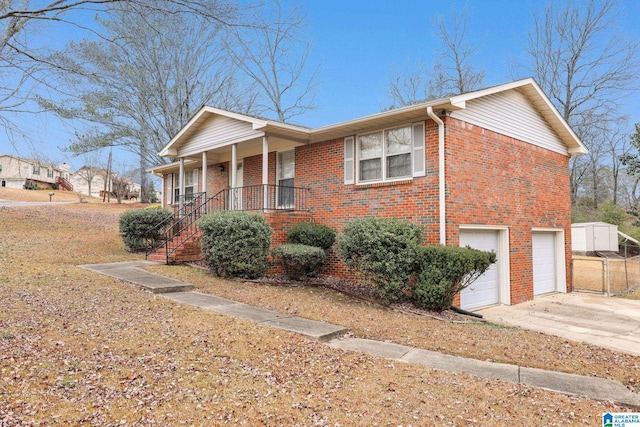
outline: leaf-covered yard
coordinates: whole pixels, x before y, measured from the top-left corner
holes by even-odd
[[[92,204],[0,209],[0,425],[7,425],[299,425],[505,425],[594,425],[600,423],[602,412],[625,410],[609,404],[462,374],[452,374],[354,353],[347,353],[291,333],[167,301],[122,282],[81,269],[78,264],[129,260],[142,258],[125,252],[117,233],[117,215],[128,206]],[[354,335],[385,340],[467,356],[618,379],[631,386],[638,386],[639,358],[526,331],[476,324],[454,324],[384,309],[322,288],[273,286],[218,280],[195,268],[161,266],[153,270],[194,283],[200,290],[261,306],[350,327]]]

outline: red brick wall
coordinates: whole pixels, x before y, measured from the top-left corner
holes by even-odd
[[[568,291],[571,283],[570,192],[568,157],[452,118],[448,116],[445,120],[446,130],[447,234],[447,244],[459,244],[459,224],[501,225],[509,227],[511,303],[519,303],[533,298],[532,231],[533,227],[564,229]]]
[[[309,206],[313,217],[317,222],[326,224],[339,231],[345,223],[356,218],[372,216],[379,217],[401,217],[425,227],[425,235],[430,242],[437,242],[438,216],[437,124],[427,120],[426,133],[427,148],[426,153],[426,176],[389,184],[344,185],[344,140],[340,139],[299,147],[296,151],[296,186],[310,187]]]
[[[532,227],[565,229],[566,287],[571,291],[571,255],[569,179],[568,157],[449,117],[445,117],[446,139],[447,244],[459,245],[459,225],[465,224],[509,226],[511,303],[522,302],[533,298]],[[298,147],[296,151],[295,186],[310,188],[308,205],[311,221],[328,225],[339,232],[347,221],[368,216],[402,218],[424,226],[426,243],[439,243],[438,172],[438,126],[429,119],[426,123],[426,176],[389,184],[344,185],[344,142],[343,138]],[[262,184],[262,155],[244,158],[243,186]],[[211,195],[228,186],[228,163],[224,163],[226,172],[221,173],[217,165],[211,166],[208,175],[207,193]],[[291,220],[283,213],[268,218],[275,230],[273,244],[284,243],[286,230],[301,219],[297,217]],[[349,277],[345,267],[332,252],[323,273]],[[272,151],[269,155],[269,183],[276,183],[276,153]]]
[[[227,188],[229,183],[229,162],[220,163],[208,166],[207,175],[207,182],[206,189],[207,197],[212,197],[220,191]],[[224,166],[224,172],[220,171],[220,166]]]

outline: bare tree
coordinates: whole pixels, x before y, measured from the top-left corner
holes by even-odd
[[[628,40],[618,32],[615,20],[617,12],[615,0],[591,0],[583,1],[569,0],[564,7],[559,7],[554,3],[549,3],[541,16],[534,16],[534,30],[530,32],[527,50],[530,61],[527,67],[534,75],[544,91],[559,109],[564,118],[580,132],[585,120],[579,120],[580,116],[588,115],[592,118],[608,119],[608,112],[615,109],[622,94],[636,88],[638,84],[636,74],[638,70],[638,44]]]
[[[619,196],[621,188],[621,173],[624,169],[623,159],[627,157],[631,152],[633,148],[630,142],[630,138],[626,131],[627,121],[625,117],[623,117],[611,122],[607,122],[608,128],[603,131],[603,143],[610,165],[609,170],[611,177],[611,187],[612,201],[614,205],[618,205],[619,201]]]
[[[445,18],[441,15],[435,15],[434,24],[437,29],[437,37],[440,43],[439,56],[432,69],[431,75],[428,75],[424,63],[417,61],[413,69],[393,70],[389,76],[387,92],[391,98],[393,107],[413,104],[419,102],[472,91],[480,87],[485,77],[484,69],[475,67],[472,60],[480,45],[469,43],[467,31],[468,16],[468,10],[466,6],[459,14],[454,8],[452,12],[451,25],[447,25]]]
[[[40,100],[40,105],[64,118],[79,119],[89,124],[68,148],[76,154],[94,151],[107,146],[119,146],[135,154],[140,161],[142,196],[146,196],[146,170],[149,165],[165,162],[156,154],[186,123],[204,103],[217,107],[245,111],[252,99],[249,91],[242,91],[233,76],[233,71],[220,48],[220,26],[213,25],[210,20],[202,17],[177,13],[165,13],[147,14],[135,4],[123,3],[109,10],[113,19],[102,21],[110,41],[86,41],[71,44],[67,52],[56,59],[67,68],[77,70],[73,75],[64,73],[60,76],[79,96],[61,101]]]
[[[63,92],[58,80],[52,78],[52,69],[62,73],[75,73],[77,70],[58,60],[53,49],[39,36],[47,32],[62,34],[72,29],[105,41],[105,35],[91,25],[85,22],[87,12],[106,19],[111,8],[119,4],[128,4],[138,8],[138,12],[147,15],[165,13],[198,16],[220,25],[239,25],[236,20],[238,7],[228,0],[46,0],[42,1],[18,0],[0,0],[0,125],[12,142],[17,134],[25,135],[12,121],[8,113],[23,114],[41,112],[32,101],[37,90],[45,89],[57,93]]]
[[[411,70],[407,65],[402,69],[393,68],[388,76],[387,92],[392,102],[390,109],[415,104],[424,101],[433,97],[430,92],[430,82],[427,68],[424,62],[417,60]]]
[[[85,164],[79,169],[75,173],[75,175],[79,176],[83,181],[87,182],[88,188],[88,195],[91,196],[92,194],[92,187],[93,181],[96,176],[100,175],[102,170],[99,168]]]
[[[547,5],[542,14],[534,16],[534,28],[529,34],[527,49],[529,62],[523,66],[533,75],[567,122],[571,125],[578,135],[593,152],[589,158],[590,175],[595,176],[602,165],[606,151],[599,147],[614,136],[600,132],[593,140],[592,127],[597,124],[602,129],[615,129],[607,124],[617,119],[617,113],[620,99],[638,87],[638,43],[629,40],[619,33],[616,22],[617,8],[615,0],[569,0],[562,5],[552,2]],[[573,178],[583,175],[582,168],[585,163],[575,158],[571,162]],[[572,179],[572,186],[581,185],[581,180]],[[576,188],[572,188],[573,196],[580,191]]]
[[[437,15],[435,21],[438,31],[438,37],[442,45],[440,49],[440,60],[434,65],[434,74],[430,83],[430,92],[436,97],[440,97],[472,91],[480,87],[485,77],[484,69],[473,67],[472,58],[479,48],[479,44],[471,44],[467,37],[468,10],[466,7],[458,14],[453,10],[450,28],[442,15]]]
[[[256,106],[259,113],[266,114],[273,113],[281,121],[285,122],[314,108],[313,101],[315,95],[319,66],[313,67],[309,64],[309,56],[312,44],[306,40],[304,33],[305,16],[299,8],[295,7],[286,11],[280,1],[276,0],[270,9],[256,8],[252,21],[254,27],[236,28],[227,39],[230,55],[236,66],[246,74],[259,89],[260,97]]]

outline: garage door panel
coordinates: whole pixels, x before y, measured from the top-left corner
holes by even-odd
[[[538,295],[553,292],[557,290],[556,279],[556,260],[555,237],[554,233],[533,233],[532,238],[532,251],[533,271],[534,295]]]
[[[461,308],[466,309],[471,309],[499,303],[499,287],[498,266],[495,262],[483,275],[478,278],[469,286],[461,291]],[[498,245],[499,237],[497,231],[462,231],[460,234],[460,246],[469,246],[475,249],[486,251],[495,251],[498,255]]]

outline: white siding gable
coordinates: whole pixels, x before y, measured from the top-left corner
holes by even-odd
[[[203,151],[259,137],[263,136],[263,132],[254,130],[251,123],[227,117],[214,115],[199,126],[178,149],[178,156],[181,157],[200,153]]]
[[[492,94],[466,102],[466,109],[451,112],[452,117],[484,128],[562,154],[568,155],[567,147],[551,127],[523,94],[515,90]]]

